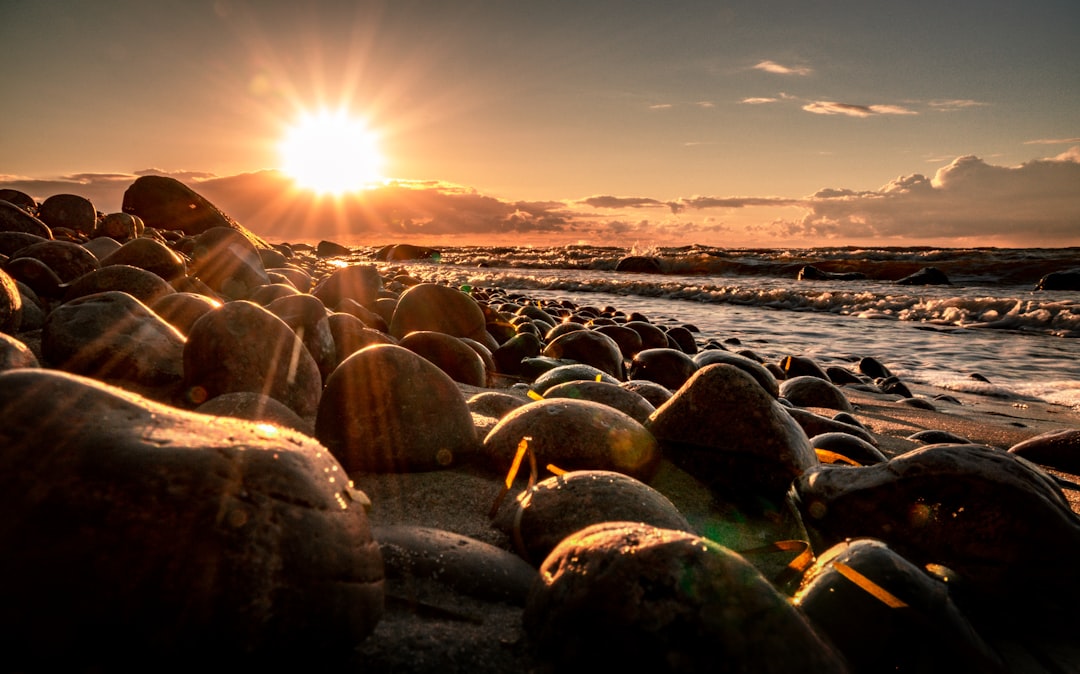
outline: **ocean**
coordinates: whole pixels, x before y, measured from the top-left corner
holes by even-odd
[[[1006,399],[1039,401],[1080,410],[1080,291],[1036,290],[1037,281],[1049,272],[1080,268],[1080,248],[1056,249],[855,248],[765,249],[729,249],[698,246],[636,250],[630,248],[571,245],[546,247],[470,246],[439,248],[437,259],[396,263],[418,279],[479,288],[499,288],[526,298],[568,300],[580,306],[614,307],[625,312],[641,312],[660,325],[688,324],[696,328],[699,344],[715,339],[733,350],[748,349],[773,362],[793,354],[811,357],[822,365],[850,366],[861,357],[874,356],[905,381],[955,391]],[[929,266],[943,272],[949,285],[902,285],[896,281]],[[659,273],[615,271],[620,260],[630,255],[654,258]],[[808,265],[827,273],[857,273],[866,277],[858,280],[799,280],[799,272]],[[356,258],[372,259],[375,250],[356,246]]]

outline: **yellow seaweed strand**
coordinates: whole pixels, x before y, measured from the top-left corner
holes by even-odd
[[[839,573],[865,591],[892,608],[905,608],[907,604],[861,573],[846,564],[839,562],[834,562],[833,567]]]
[[[541,394],[531,389],[527,390],[527,396],[533,400],[536,401],[544,400],[544,396]]]
[[[861,468],[862,464],[842,454],[828,450],[819,448],[815,448],[815,452],[819,460],[825,463],[843,463]]]
[[[567,471],[558,467],[553,464],[547,464],[546,469],[554,475],[559,476],[564,474],[569,471]]]
[[[535,458],[533,458],[528,446],[531,436],[525,436],[519,443],[518,447],[504,483],[504,487],[500,491],[495,500],[489,512],[489,518],[493,519],[496,515],[503,500],[510,490],[514,480],[520,468],[524,455],[528,452],[531,458],[534,476],[530,480],[530,488],[535,480]]]

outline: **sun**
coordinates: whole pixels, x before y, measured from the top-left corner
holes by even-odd
[[[286,132],[280,143],[281,170],[291,177],[298,186],[320,194],[341,195],[347,192],[361,190],[382,179],[380,171],[383,160],[378,147],[378,138],[362,119],[351,116],[343,110],[322,110],[315,113],[303,114]]]

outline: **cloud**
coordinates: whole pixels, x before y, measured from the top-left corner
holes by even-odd
[[[1040,139],[1025,141],[1024,145],[1036,145],[1043,144],[1047,145],[1068,144],[1080,143],[1080,137],[1073,137],[1071,138],[1062,138]]]
[[[598,195],[581,200],[581,203],[597,208],[613,209],[624,208],[638,208],[647,207],[664,206],[664,203],[652,198],[644,197],[618,197],[607,195]]]
[[[802,200],[777,197],[716,197],[697,196],[688,198],[682,198],[667,203],[672,213],[679,213],[686,209],[700,210],[721,208],[726,209],[734,209],[764,206],[788,206],[800,204]]]
[[[947,100],[933,100],[926,103],[929,107],[942,112],[950,112],[973,107],[979,107],[989,105],[986,103],[968,99],[949,99]]]
[[[830,238],[862,238],[906,240],[969,240],[975,244],[1022,245],[1077,245],[1080,220],[1080,195],[1075,188],[1080,182],[1080,148],[1062,158],[1033,160],[1014,167],[994,166],[975,156],[961,156],[938,170],[932,178],[919,174],[899,177],[876,190],[859,191],[831,188],[820,190],[807,201],[809,211],[800,221],[786,223],[786,234]]]
[[[770,60],[763,60],[752,67],[752,68],[775,74],[807,76],[813,72],[812,68],[806,67],[793,67],[785,66]]]
[[[749,104],[754,105],[771,103],[776,102],[780,99],[777,98],[767,97],[749,97],[741,100],[740,103],[745,104]]]
[[[815,101],[801,107],[805,111],[817,114],[830,115],[841,115],[865,118],[876,115],[917,115],[917,112],[901,106],[884,104],[870,105],[862,105],[828,101]]]
[[[649,106],[649,109],[654,110],[665,110],[673,108],[673,104],[667,103],[663,103],[661,104],[654,104]]]

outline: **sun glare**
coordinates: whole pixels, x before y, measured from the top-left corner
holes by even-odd
[[[381,179],[382,158],[377,145],[377,137],[363,121],[342,111],[323,110],[317,113],[303,115],[286,133],[280,144],[281,168],[298,186],[322,194],[340,195],[346,192],[360,190]]]

